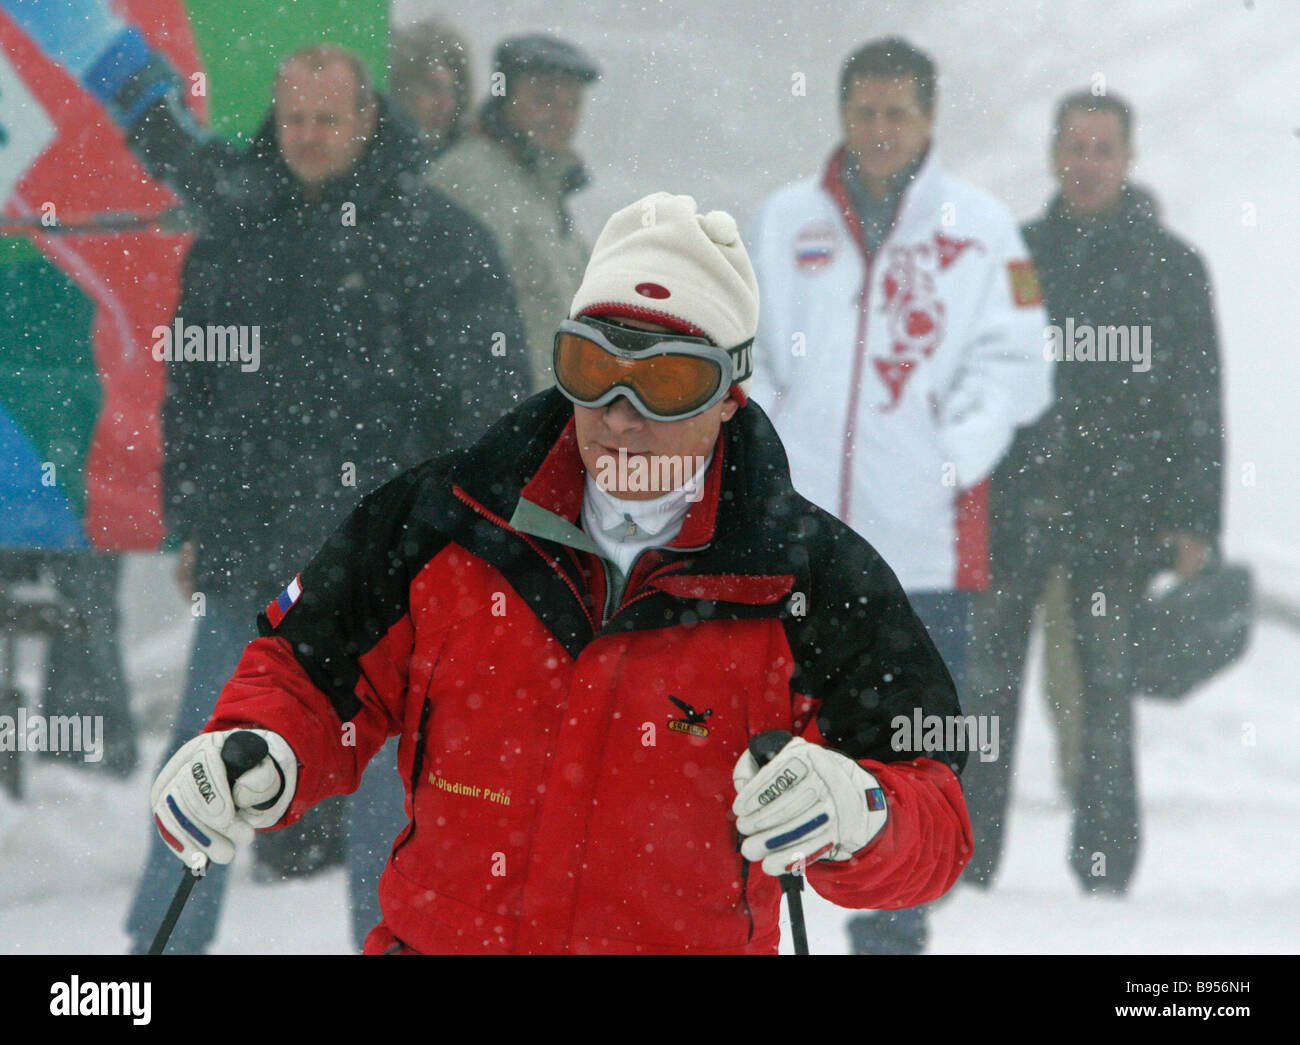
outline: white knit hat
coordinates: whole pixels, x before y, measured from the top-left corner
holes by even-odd
[[[700,215],[693,197],[660,192],[647,197],[615,213],[606,224],[595,245],[582,282],[572,302],[570,318],[586,313],[638,318],[706,336],[720,347],[731,348],[755,337],[758,318],[758,288],[755,274],[734,219],[727,212],[715,211]]]

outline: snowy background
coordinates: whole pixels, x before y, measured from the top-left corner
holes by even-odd
[[[1067,871],[1068,808],[1056,781],[1055,747],[1035,669],[1027,695],[1007,849],[995,888],[985,895],[960,885],[932,918],[932,953],[1271,953],[1300,951],[1300,767],[1294,753],[1300,722],[1300,633],[1280,613],[1300,605],[1297,330],[1300,326],[1296,241],[1300,236],[1300,2],[1281,0],[902,0],[886,3],[519,0],[444,7],[421,0],[397,0],[396,22],[438,13],[463,30],[475,53],[475,96],[485,89],[492,47],[502,34],[541,30],[560,33],[597,55],[606,74],[590,93],[579,144],[595,179],[573,208],[590,240],[611,211],[653,190],[684,192],[746,220],[767,192],[819,170],[837,138],[836,83],[841,62],[861,41],[896,32],[930,53],[940,68],[937,141],[947,167],[1002,197],[1022,222],[1036,215],[1053,191],[1046,152],[1054,100],[1101,77],[1137,111],[1135,180],[1155,190],[1168,225],[1205,255],[1215,284],[1226,372],[1228,553],[1253,565],[1268,606],[1246,658],[1180,706],[1143,701],[1138,708],[1139,782],[1144,818],[1143,858],[1128,900],[1084,899]],[[125,637],[135,710],[146,734],[144,767],[126,782],[27,760],[27,798],[19,805],[0,793],[0,953],[118,952],[127,944],[121,925],[150,831],[146,797],[181,683],[190,625],[165,557],[131,556],[124,581]],[[236,869],[215,951],[227,953],[340,953],[350,949],[343,871],[276,886],[254,884],[245,858]],[[843,912],[807,899],[813,953],[844,953]],[[41,658],[36,647],[24,649],[22,680],[34,685]],[[791,93],[796,72],[806,80],[806,95]],[[249,601],[254,612],[275,593],[268,590]]]

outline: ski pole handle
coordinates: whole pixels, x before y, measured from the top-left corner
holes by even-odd
[[[233,791],[235,780],[244,773],[256,767],[269,753],[269,748],[264,738],[249,730],[241,730],[231,734],[226,740],[221,749],[221,757],[226,769],[228,783]]]
[[[250,731],[242,730],[232,734],[222,746],[221,757],[226,770],[228,783],[232,789],[237,778],[260,763],[270,753],[266,741],[260,736]],[[147,952],[151,955],[163,953],[181,913],[199,879],[206,874],[210,862],[200,855],[194,866],[186,869],[160,926]]]
[[[755,760],[760,769],[769,762],[793,739],[793,734],[786,730],[767,730],[753,736],[749,741],[748,750]]]

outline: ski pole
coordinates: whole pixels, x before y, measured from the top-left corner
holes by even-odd
[[[234,781],[245,772],[259,764],[269,753],[265,740],[256,734],[244,729],[231,735],[222,746],[222,760],[225,767],[229,785],[233,789]],[[194,866],[183,871],[183,877],[147,953],[151,955],[163,953],[177,921],[197,882],[206,872],[209,863],[207,859],[199,854]]]
[[[788,873],[780,876],[779,880],[786,900],[790,918],[794,950],[797,955],[809,955],[801,895],[804,877],[800,874]],[[768,730],[755,735],[749,742],[749,751],[760,769],[775,757],[794,736],[786,730]]]
[[[182,880],[178,886],[162,922],[147,952],[151,955],[162,954],[177,921],[196,883],[206,872],[207,860],[201,856],[195,867],[184,869]]]

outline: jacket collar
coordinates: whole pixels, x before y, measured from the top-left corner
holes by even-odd
[[[586,187],[590,181],[589,171],[574,153],[555,156],[546,153],[524,135],[509,126],[504,119],[505,100],[497,96],[484,104],[479,114],[479,129],[483,135],[505,147],[522,167],[544,178],[553,171],[561,198]]]
[[[516,529],[591,551],[594,544],[580,527],[579,520],[585,494],[586,472],[577,443],[575,422],[571,417],[536,473],[522,489],[510,521]],[[704,548],[711,543],[716,528],[718,500],[721,487],[722,459],[725,453],[725,432],[720,434],[703,486],[701,499],[689,509],[678,536],[666,547],[682,550]]]
[[[927,233],[939,206],[941,168],[936,144],[931,141],[918,167],[900,196],[890,232],[886,235],[885,243],[899,234],[907,235],[912,231],[911,227],[922,222]],[[869,256],[866,245],[861,221],[854,206],[847,182],[851,165],[845,146],[841,145],[832,153],[823,172],[820,186],[829,195],[854,241],[865,256]]]
[[[1152,228],[1159,228],[1159,210],[1154,195],[1142,187],[1126,184],[1122,189],[1118,208],[1113,215],[1092,219],[1074,215],[1067,208],[1062,197],[1058,192],[1049,206],[1046,216],[1047,221],[1062,228],[1076,230],[1084,234],[1107,236],[1135,236],[1146,240],[1150,237]]]
[[[785,453],[772,424],[752,399],[722,429],[700,501],[692,507],[677,538],[667,548],[689,561],[691,575],[784,580],[784,589],[807,567],[796,545],[812,507],[793,490]],[[578,527],[585,475],[577,445],[571,405],[556,388],[535,395],[498,421],[478,443],[461,453],[452,468],[451,479],[471,499],[515,530],[554,540],[577,547],[590,540]]]

